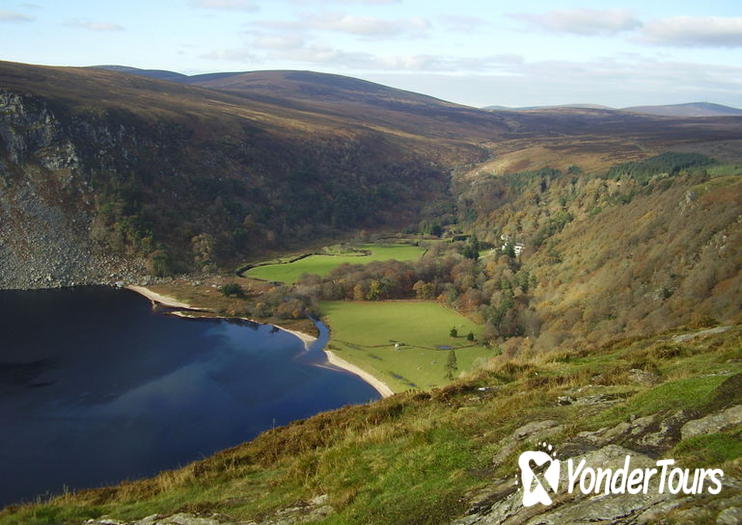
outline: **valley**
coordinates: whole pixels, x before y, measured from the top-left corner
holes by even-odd
[[[521,523],[537,515],[519,504],[515,460],[520,452],[548,439],[565,458],[583,456],[611,464],[629,453],[646,462],[673,456],[684,465],[723,467],[729,489],[703,498],[610,499],[600,511],[607,519],[713,523],[730,505],[740,481],[740,385],[742,354],[742,116],[678,116],[677,110],[625,111],[592,106],[481,110],[353,78],[302,71],[260,71],[192,76],[122,67],[68,68],[0,62],[0,289],[25,290],[94,284],[133,288],[161,303],[154,310],[188,317],[219,318],[219,327],[250,320],[292,331],[307,341],[318,335],[317,319],[330,329],[324,349],[386,397],[363,405],[372,387],[320,360],[318,370],[354,384],[360,394],[335,402],[300,414],[245,436],[251,440],[207,457],[188,456],[181,467],[138,480],[59,494],[34,503],[0,509],[0,524],[104,523],[108,516],[129,524],[154,514],[233,523]],[[555,522],[575,522],[589,499],[565,494],[543,514]]]

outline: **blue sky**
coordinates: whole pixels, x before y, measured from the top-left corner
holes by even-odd
[[[350,75],[475,106],[492,105],[520,106],[571,103],[594,103],[620,107],[634,105],[708,101],[742,107],[742,1],[734,0],[634,2],[569,1],[301,0],[131,0],[120,2],[76,0],[27,2],[0,0],[0,59],[39,64],[83,66],[101,64],[117,64],[195,73],[268,69],[302,69]]]

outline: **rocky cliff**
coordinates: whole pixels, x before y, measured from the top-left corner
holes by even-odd
[[[144,271],[141,262],[112,255],[92,241],[91,233],[95,196],[89,183],[85,180],[78,147],[73,143],[67,130],[42,101],[4,90],[0,90],[0,151],[4,150],[4,155],[0,155],[0,288],[32,288],[107,282],[133,278]]]

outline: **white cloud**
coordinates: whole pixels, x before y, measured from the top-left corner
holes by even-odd
[[[254,0],[191,0],[191,6],[206,9],[227,10],[258,11],[259,7]]]
[[[548,31],[560,33],[568,33],[587,36],[600,35],[611,35],[641,27],[642,23],[628,9],[601,9],[579,9],[557,10],[541,14],[528,14],[522,13],[510,14],[511,17],[524,21],[533,26]]]
[[[285,50],[298,49],[304,47],[304,38],[295,34],[290,35],[275,35],[259,36],[253,39],[253,46],[261,49],[276,50]]]
[[[202,55],[201,58],[213,60],[219,60],[235,62],[241,62],[243,63],[248,61],[253,62],[256,60],[254,55],[249,51],[245,49],[227,49],[225,50],[215,50]]]
[[[17,12],[0,10],[0,22],[18,23],[25,22],[30,22],[34,20],[34,18],[28,16]]]
[[[470,32],[478,29],[487,23],[483,18],[471,16],[452,14],[448,14],[443,16],[439,17],[441,24],[448,29],[453,31]]]
[[[365,74],[363,78],[475,106],[495,105],[526,106],[577,103],[595,103],[618,107],[703,101],[710,101],[742,108],[742,66],[723,66],[684,62],[662,62],[643,59],[625,60],[595,59],[584,62],[563,60],[514,63],[501,72],[493,73],[485,71],[481,73],[458,74],[430,71],[411,75],[404,72],[375,72]]]
[[[318,3],[323,4],[331,3],[348,4],[358,4],[379,5],[383,5],[396,4],[401,3],[402,0],[290,0],[294,3],[301,4],[314,4]]]
[[[462,57],[428,54],[404,55],[376,55],[372,53],[348,51],[321,44],[309,43],[300,36],[258,35],[251,40],[250,45],[240,49],[223,50],[213,51],[203,57],[206,58],[241,62],[246,58],[266,64],[286,63],[307,65],[311,67],[328,68],[336,67],[346,69],[380,71],[437,72],[453,73],[472,72],[493,72],[504,73],[506,69],[524,62],[520,55],[508,54],[489,55],[482,57]],[[260,50],[264,52],[259,56],[253,54],[253,50]]]
[[[642,32],[642,39],[655,44],[688,47],[742,47],[742,17],[727,18],[721,17],[697,17],[680,16],[656,20],[646,24]]]
[[[124,30],[124,27],[118,24],[106,22],[96,22],[85,20],[80,19],[76,19],[67,23],[68,26],[80,28],[92,31],[120,31]]]
[[[421,35],[428,31],[430,24],[427,20],[421,17],[415,17],[403,19],[386,19],[368,16],[361,16],[339,13],[328,13],[319,15],[306,15],[300,23],[301,27],[318,30],[338,32],[369,37],[392,36],[404,34]]]

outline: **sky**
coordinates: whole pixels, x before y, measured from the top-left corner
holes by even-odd
[[[473,106],[499,105],[512,107],[580,103],[600,104],[614,107],[708,101],[742,108],[742,0],[606,1],[414,0],[129,0],[122,2],[99,0],[32,1],[0,0],[0,60],[50,65],[79,66],[110,64],[176,71],[187,74],[274,69],[302,69],[353,76]]]

